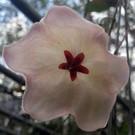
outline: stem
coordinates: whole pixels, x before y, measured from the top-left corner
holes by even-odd
[[[128,92],[129,94],[129,100],[130,114],[130,120],[131,134],[134,135],[134,122],[133,107],[133,101],[132,97],[131,82],[131,77],[129,77],[129,81],[127,85]],[[125,14],[125,24],[126,38],[125,37],[126,41],[126,46],[127,60],[130,70],[131,69],[131,65],[129,55],[129,47],[128,36],[129,26],[128,17],[127,8],[128,10],[127,5],[127,0],[125,0],[125,6],[124,4]]]

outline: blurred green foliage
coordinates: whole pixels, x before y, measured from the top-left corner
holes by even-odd
[[[86,12],[91,12],[96,11],[94,12],[99,12],[109,9],[109,5],[104,1],[98,1],[92,0],[94,1],[88,1],[88,3],[86,5],[86,10],[85,8]]]

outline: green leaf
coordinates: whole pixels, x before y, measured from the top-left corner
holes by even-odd
[[[109,9],[109,5],[106,3],[104,2],[100,3],[102,2],[97,3],[99,2],[90,1],[92,2],[88,2],[86,5],[85,11],[88,13],[91,12],[96,11],[94,12],[99,12]]]
[[[127,135],[128,134],[129,126],[127,122],[125,122],[121,125],[123,126],[119,129],[119,135]]]

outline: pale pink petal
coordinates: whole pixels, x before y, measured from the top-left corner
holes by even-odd
[[[106,56],[106,60],[105,57],[99,57],[101,58],[101,62],[100,60],[94,61],[89,62],[91,63],[84,63],[83,65],[89,69],[90,73],[89,72],[89,77],[93,83],[98,83],[98,85],[103,87],[103,88],[108,86],[109,87],[113,87],[113,89],[107,89],[105,92],[112,94],[116,94],[124,87],[128,80],[129,74],[129,68],[127,62],[125,58],[117,57],[119,56],[114,56],[108,53],[104,55]],[[93,87],[94,87],[97,85],[95,84]]]
[[[23,105],[24,111],[31,115],[34,118],[40,121],[50,120],[66,114],[69,114],[71,109],[72,103],[73,103],[78,92],[75,85],[74,84],[71,80],[69,76],[69,72],[67,71],[57,69],[53,67],[49,67],[47,70],[47,68],[34,76],[27,76],[27,89],[28,89],[25,93],[23,100]]]
[[[82,130],[89,131],[94,131],[100,128],[104,128],[106,125],[108,121],[110,113],[116,100],[116,94],[114,95],[110,95],[106,92],[108,88],[109,89],[114,89],[108,86],[103,88],[98,82],[95,85],[92,80],[92,82],[90,82],[91,80],[86,79],[85,80],[83,76],[82,78],[80,73],[79,80],[80,82],[78,86],[78,93],[79,91],[78,97],[72,111],[72,113],[75,117],[77,124]]]
[[[77,101],[74,105],[72,113],[75,117],[77,123],[80,128],[86,131],[93,131],[97,129],[105,127],[107,123],[110,113],[116,100],[116,97],[118,93],[128,81],[129,71],[128,65],[126,59],[123,58],[119,56],[115,56],[111,54],[107,51],[108,41],[108,37],[105,33],[101,33],[95,37],[95,42],[90,42],[94,45],[92,49],[92,47],[88,45],[89,41],[86,45],[84,49],[85,49],[85,56],[86,56],[84,60],[83,65],[89,69],[89,74],[87,75],[79,73],[78,74],[78,90],[79,92]]]
[[[63,51],[60,50],[57,46],[58,43],[51,40],[51,36],[46,32],[46,33],[42,31],[42,28],[39,23],[37,23],[33,25],[33,26],[30,30],[26,36],[25,36],[20,40],[13,44],[9,46],[9,45],[4,47],[3,56],[8,66],[14,71],[25,74],[31,74],[38,70],[46,69],[44,68],[51,65],[57,66],[60,62],[65,60],[65,58],[63,56]]]
[[[76,28],[81,28],[81,26],[86,28],[89,27],[89,29],[93,30],[93,32],[97,31],[95,32],[103,31],[103,27],[102,29],[101,27],[90,22],[85,19],[83,19],[80,15],[70,8],[69,8],[65,6],[53,6],[48,12],[46,16],[42,19],[43,23],[47,24],[50,29],[52,30],[55,26],[55,28],[58,27],[58,28],[60,27],[67,28],[71,27]],[[53,28],[51,28],[52,26]]]
[[[127,63],[127,59],[123,57],[111,55],[112,54],[108,55],[108,60],[109,64],[108,62],[108,68],[109,66],[111,71],[112,69],[112,78],[108,78],[113,80],[112,84],[113,84],[115,91],[113,91],[118,93],[124,86],[125,86],[128,81],[129,77],[129,67]]]
[[[87,77],[85,74],[78,73],[78,96],[75,103],[73,108],[72,113],[75,117],[77,123],[80,128],[86,131],[93,131],[97,129],[105,127],[107,123],[110,113],[116,100],[116,97],[118,93],[122,88],[128,80],[129,70],[126,60],[126,59],[111,55],[112,54],[107,53],[106,56],[106,61],[97,61],[89,63],[89,65],[86,64],[87,69],[88,68],[90,72]]]
[[[3,55],[6,62],[11,69],[17,72],[24,74],[26,79],[26,87],[27,89],[24,95],[23,102],[23,106],[24,110],[28,113],[34,118],[40,121],[48,120],[67,114],[71,113],[75,118],[77,123],[81,129],[88,131],[92,131],[105,126],[109,117],[109,114],[115,102],[116,96],[119,91],[126,83],[128,79],[129,71],[128,66],[126,60],[117,56],[112,55],[107,51],[108,43],[108,36],[102,28],[85,20],[72,10],[67,7],[62,7],[54,6],[48,13],[40,22],[35,24],[30,30],[26,36],[19,41],[12,45],[4,48],[4,53]],[[60,64],[67,62],[67,61],[64,55],[65,50],[71,52],[74,57],[81,53],[83,53],[85,57],[81,64],[89,70],[89,74],[85,74],[77,72],[77,78],[72,82],[70,78],[70,74],[68,70],[63,70],[58,68]]]
[[[95,39],[95,35],[97,35],[100,33],[104,32],[103,28],[99,27],[99,26],[87,21],[78,15],[76,12],[69,8],[64,6],[58,7],[60,6],[56,6],[49,10],[49,11],[47,15],[41,21],[44,26],[44,28],[47,27],[52,35],[54,35],[54,38],[59,39],[60,39],[61,44],[64,44],[62,45],[67,47],[65,48],[70,51],[75,55],[76,55],[80,52],[82,52],[85,47],[86,43],[88,44],[88,42],[90,46],[93,46],[93,39]],[[73,36],[68,36],[71,35]]]

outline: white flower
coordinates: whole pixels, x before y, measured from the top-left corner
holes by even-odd
[[[56,6],[49,10],[47,15],[39,22],[34,24],[27,35],[13,45],[4,47],[4,51],[3,56],[8,66],[14,71],[23,74],[26,80],[26,89],[23,100],[23,107],[26,113],[30,114],[34,118],[40,121],[50,120],[54,118],[68,114],[72,114],[75,118],[76,122],[80,128],[86,131],[93,131],[99,128],[103,128],[106,124],[108,120],[110,112],[115,102],[117,94],[122,87],[128,82],[129,71],[126,59],[110,54],[107,50],[108,40],[108,36],[101,27],[98,26],[87,21],[81,17],[70,8],[62,6]]]

